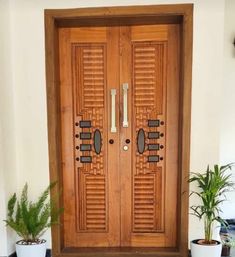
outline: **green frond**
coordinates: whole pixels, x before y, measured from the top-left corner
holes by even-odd
[[[44,204],[48,197],[51,189],[58,183],[56,182],[52,182],[54,183],[51,183],[41,195],[36,203],[36,207],[39,213],[41,211],[44,205]]]
[[[28,187],[27,182],[24,186],[21,195],[20,200],[18,201],[15,193],[8,201],[8,218],[9,219],[5,220],[7,226],[11,227],[26,243],[38,240],[45,232],[46,230],[58,221],[58,218],[62,210],[56,208],[55,199],[50,199],[49,196],[50,190],[57,184],[54,182],[49,185],[46,189],[40,196],[36,202],[29,201],[28,196]]]
[[[22,218],[21,211],[21,207],[18,201],[17,205],[17,209],[16,212],[15,221],[18,225],[19,223]]]
[[[23,188],[21,195],[21,201],[20,201],[22,205],[23,202],[26,206],[28,202],[28,187],[27,183],[26,183]]]
[[[205,240],[208,242],[210,242],[212,238],[212,230],[213,222],[217,221],[221,223],[221,224],[225,224],[225,221],[218,215],[221,213],[220,204],[226,200],[226,196],[225,193],[235,189],[235,185],[231,179],[232,174],[226,174],[227,170],[231,170],[234,163],[231,163],[226,165],[222,166],[215,164],[211,170],[208,164],[206,171],[203,173],[192,173],[189,179],[189,183],[195,183],[198,187],[198,191],[194,191],[189,195],[195,195],[201,200],[201,204],[194,206],[196,205],[190,207],[193,212],[193,215],[197,216],[200,219],[204,218]]]
[[[9,219],[13,219],[12,217],[13,215],[16,202],[17,200],[15,192],[9,200],[8,203],[8,217]]]

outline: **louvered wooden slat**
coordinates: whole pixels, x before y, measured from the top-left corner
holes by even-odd
[[[104,105],[104,99],[105,77],[105,59],[104,46],[98,46],[94,47],[82,47],[81,52],[81,60],[82,64],[81,73],[83,88],[84,95],[82,100],[85,108],[102,108]],[[98,95],[97,92],[101,92]]]
[[[158,112],[161,114],[159,106],[162,108],[162,102],[161,95],[157,94],[162,92],[163,83],[159,75],[163,68],[162,56],[163,52],[160,44],[135,43],[132,48],[133,60],[133,76],[134,98],[135,125],[134,132],[136,135],[141,127],[146,133],[151,131],[147,124],[148,119],[156,119]],[[136,161],[133,180],[133,232],[147,233],[162,230],[162,209],[161,200],[162,202],[161,172],[157,173],[158,171],[156,164],[149,164],[147,160],[149,152],[145,150],[143,154],[139,154],[136,148]],[[146,143],[148,143],[148,139],[146,139]]]
[[[134,231],[145,231],[154,230],[155,228],[154,224],[155,214],[154,216],[155,210],[155,205],[154,200],[155,196],[154,194],[155,178],[152,174],[152,176],[142,176],[140,175],[135,177],[134,184],[134,197],[134,216],[133,225]],[[148,190],[150,186],[151,190]]]
[[[106,203],[105,182],[105,177],[103,176],[87,176],[86,178],[85,187],[85,191],[86,209],[85,213],[86,219],[86,230],[90,230],[101,231],[106,229]]]
[[[137,107],[140,106],[149,106],[149,104],[153,104],[155,100],[155,91],[153,90],[149,91],[148,95],[147,95],[143,92],[141,95],[139,92],[139,86],[142,89],[148,88],[149,84],[155,85],[156,83],[156,51],[155,47],[145,47],[141,45],[136,45],[133,52],[134,64],[134,77],[135,99],[135,104]],[[144,66],[146,68],[143,70]]]
[[[94,134],[95,129],[99,129],[104,141],[105,135],[103,134],[103,130],[105,123],[105,116],[104,111],[105,107],[106,83],[106,68],[105,64],[106,60],[106,48],[105,44],[89,43],[91,44],[80,44],[74,45],[75,56],[74,63],[74,83],[76,91],[74,102],[77,106],[77,114],[74,116],[78,123],[81,120],[91,120],[92,125],[91,128],[79,128],[79,126],[75,126],[76,133],[87,132]],[[83,163],[75,162],[78,166],[79,182],[77,199],[79,207],[77,209],[78,231],[89,233],[93,231],[98,232],[105,232],[107,229],[107,201],[106,180],[106,176],[104,168],[105,148],[103,145],[100,155],[98,155],[92,150],[88,152],[85,151],[81,153],[78,151],[75,152],[83,156],[92,156],[92,163]],[[91,144],[92,140],[83,140],[82,144]]]

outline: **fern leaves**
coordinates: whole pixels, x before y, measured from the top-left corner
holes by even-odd
[[[24,187],[21,194],[20,200],[18,201],[15,193],[8,201],[8,213],[7,220],[5,220],[6,224],[14,230],[27,243],[37,242],[40,238],[52,224],[58,223],[58,219],[63,209],[57,209],[55,203],[54,199],[49,199],[49,195],[50,191],[57,183],[55,182],[49,185],[46,189],[40,196],[36,202],[32,202],[28,200],[28,187],[27,182]]]
[[[15,192],[8,202],[8,217],[11,221],[13,218],[13,216],[15,204],[17,200],[16,196]]]

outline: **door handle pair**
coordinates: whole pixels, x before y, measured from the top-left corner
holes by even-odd
[[[116,123],[116,89],[111,89],[111,133],[115,133],[117,132]],[[128,126],[128,86],[129,88],[128,83],[123,83],[123,127],[127,128]]]

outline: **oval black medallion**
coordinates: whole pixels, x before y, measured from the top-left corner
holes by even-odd
[[[101,150],[102,143],[101,134],[100,130],[96,129],[94,133],[94,147],[96,154],[100,154]]]
[[[137,145],[138,151],[140,154],[144,154],[143,153],[145,149],[145,133],[143,129],[139,129],[137,137]]]

